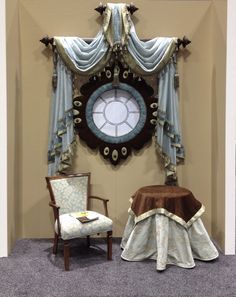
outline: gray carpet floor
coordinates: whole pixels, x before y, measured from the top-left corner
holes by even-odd
[[[156,272],[156,265],[155,261],[151,260],[140,262],[128,262],[124,261],[120,258],[121,250],[119,246],[120,240],[116,239],[113,244],[113,261],[106,261],[106,247],[105,242],[101,239],[91,239],[92,246],[88,249],[85,241],[81,239],[74,242],[71,251],[71,271],[64,273],[63,266],[63,261],[62,246],[60,246],[58,254],[55,257],[52,253],[52,241],[47,239],[18,240],[11,255],[7,258],[0,258],[0,297],[99,297],[122,296],[139,297],[236,297],[236,256],[228,256],[220,255],[219,259],[209,262],[196,261],[196,267],[192,269],[185,269],[173,266],[169,266],[164,272]]]

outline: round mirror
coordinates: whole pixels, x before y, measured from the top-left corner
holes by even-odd
[[[93,133],[98,137],[103,140],[110,143],[119,143],[130,140],[138,134],[142,129],[145,123],[147,113],[145,104],[143,98],[139,92],[131,86],[123,83],[120,83],[118,87],[113,87],[111,83],[109,83],[102,86],[92,93],[88,101],[86,109],[86,117],[88,126]]]

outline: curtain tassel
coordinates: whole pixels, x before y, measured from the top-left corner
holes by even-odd
[[[175,73],[174,80],[174,85],[175,89],[179,88],[179,74],[177,73]]]
[[[52,81],[52,85],[54,91],[57,87],[57,65],[58,57],[56,52],[54,49],[53,56],[53,70]]]
[[[117,64],[116,66],[115,64],[113,76],[113,80],[112,84],[114,88],[115,87],[119,86],[119,77],[120,69]]]

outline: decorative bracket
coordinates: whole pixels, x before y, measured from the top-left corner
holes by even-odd
[[[184,48],[189,44],[192,42],[185,36],[184,35],[183,39],[178,38],[177,40],[177,44],[178,50],[182,44],[183,49]]]
[[[95,8],[95,9],[101,16],[106,9],[106,3],[104,6],[101,2],[98,7]],[[130,13],[131,15],[136,11],[139,9],[131,2],[131,4],[127,5],[127,9]]]
[[[54,39],[55,38],[51,38],[47,36],[43,37],[42,39],[38,40],[46,46],[46,48],[49,44],[53,45]]]

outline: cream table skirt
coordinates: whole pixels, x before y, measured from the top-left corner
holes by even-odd
[[[141,261],[145,259],[152,259],[156,260],[156,270],[164,270],[168,264],[176,265],[185,268],[193,268],[195,265],[194,259],[209,261],[216,258],[220,255],[211,240],[200,218],[196,219],[191,225],[190,227],[186,228],[170,218],[162,214],[155,214],[135,224],[134,220],[135,218],[134,214],[130,213],[124,232],[121,244],[123,251],[121,255],[122,259],[129,261]]]

